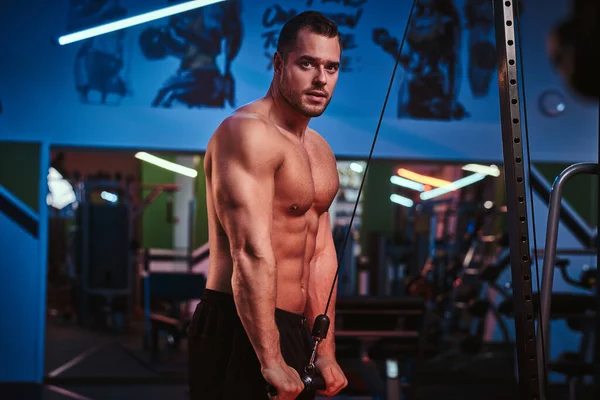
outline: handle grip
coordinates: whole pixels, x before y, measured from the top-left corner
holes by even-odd
[[[325,390],[326,386],[324,378],[319,374],[317,375],[316,375],[312,378],[312,382],[309,386],[309,390],[313,391],[318,390]],[[307,390],[306,383],[305,384],[305,390]]]
[[[304,384],[304,392],[320,390],[325,390],[326,386],[325,381],[321,374],[317,373],[314,376],[306,375],[301,378]],[[278,392],[276,388],[270,384],[267,384],[267,393],[272,396],[277,396]]]

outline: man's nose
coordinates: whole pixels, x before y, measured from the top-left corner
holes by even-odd
[[[327,81],[327,77],[326,72],[324,69],[325,68],[318,68],[314,79],[315,83],[319,83],[318,84],[323,86],[326,85]]]

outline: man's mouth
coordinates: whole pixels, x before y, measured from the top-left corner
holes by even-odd
[[[321,92],[308,92],[306,93],[311,102],[320,103],[318,104],[324,103],[327,98],[326,94],[325,94]]]

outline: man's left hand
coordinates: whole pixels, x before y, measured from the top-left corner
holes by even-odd
[[[318,390],[317,393],[330,397],[337,395],[339,392],[347,386],[348,382],[341,368],[337,362],[334,356],[324,356],[320,355],[316,360],[315,365],[318,369],[323,377],[326,385],[326,390]]]

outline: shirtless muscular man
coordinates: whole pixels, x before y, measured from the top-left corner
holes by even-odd
[[[324,139],[307,125],[312,118],[320,116],[328,106],[338,79],[341,53],[341,43],[337,26],[319,12],[307,11],[298,15],[285,24],[280,33],[278,47],[273,59],[274,77],[266,96],[241,107],[222,122],[209,141],[205,156],[209,226],[210,266],[205,293],[193,316],[189,337],[189,381],[191,398],[200,400],[313,399],[316,394],[304,392],[300,375],[309,361],[312,346],[310,332],[316,316],[324,312],[337,267],[337,259],[333,241],[328,210],[338,190],[339,182],[334,154]],[[333,397],[347,385],[347,380],[335,358],[334,332],[335,289],[328,312],[331,323],[327,338],[320,343],[315,364],[325,381],[326,389],[317,393]],[[267,394],[267,383],[275,387],[279,395],[272,397]]]

